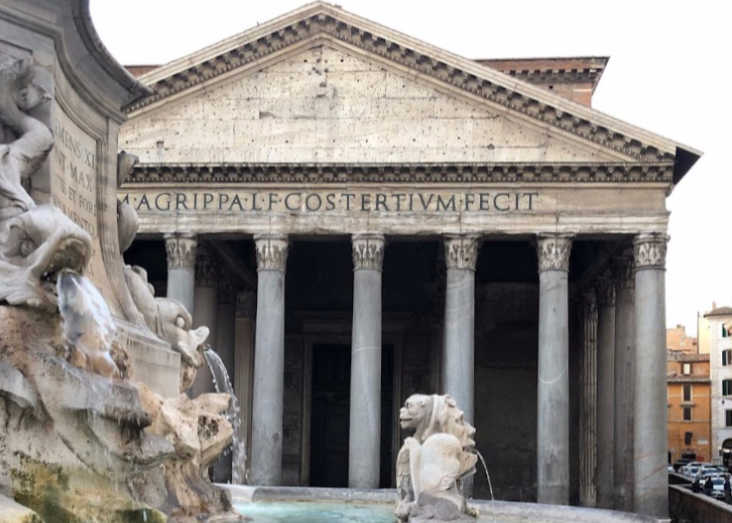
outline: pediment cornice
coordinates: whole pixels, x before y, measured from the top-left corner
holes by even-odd
[[[559,163],[424,163],[354,164],[332,163],[188,163],[184,164],[156,163],[137,163],[120,182],[124,186],[166,184],[252,184],[291,183],[295,184],[402,183],[414,184],[425,183],[439,184],[530,183],[655,183],[670,184],[673,177],[673,162],[631,164],[623,162],[589,164]]]
[[[132,113],[174,95],[228,73],[237,68],[253,64],[289,46],[323,35],[429,77],[450,86],[534,120],[546,127],[554,128],[641,162],[673,161],[681,145],[553,94],[543,89],[467,59],[463,58],[369,21],[323,2],[316,2],[203,50],[159,68],[139,78],[155,92],[128,106],[125,111]],[[691,155],[698,157],[700,153],[684,146]]]

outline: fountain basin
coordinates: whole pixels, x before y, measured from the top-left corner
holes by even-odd
[[[254,523],[277,523],[281,522],[308,523],[337,521],[354,522],[396,522],[392,513],[398,497],[394,489],[363,489],[296,487],[264,487],[222,484],[218,486],[230,490],[234,509],[239,513],[251,518]],[[479,523],[563,523],[567,522],[600,523],[663,523],[671,520],[609,510],[533,503],[478,500],[468,501],[480,510]]]

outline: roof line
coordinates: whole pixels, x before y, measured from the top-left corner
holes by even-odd
[[[171,62],[140,77],[140,81],[149,84],[168,78],[217,55],[234,49],[248,42],[254,42],[296,23],[317,15],[329,16],[339,22],[354,26],[370,37],[391,41],[395,44],[425,55],[438,65],[446,64],[468,77],[472,76],[523,96],[528,102],[537,101],[551,108],[557,113],[564,113],[576,119],[585,120],[591,124],[605,128],[610,132],[626,136],[678,158],[680,149],[686,152],[688,157],[678,175],[679,180],[702,153],[696,149],[567,99],[547,90],[501,72],[494,68],[455,54],[322,1],[317,1],[303,6],[262,24]]]

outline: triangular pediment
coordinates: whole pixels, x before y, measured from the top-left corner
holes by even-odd
[[[120,146],[144,162],[188,163],[343,162],[349,163],[390,162],[406,163],[463,162],[493,163],[498,162],[607,162],[628,161],[628,156],[538,124],[532,120],[518,117],[492,104],[466,97],[459,91],[388,65],[329,40],[316,40],[308,47],[279,56],[265,67],[243,70],[203,89],[196,89],[147,111],[142,112],[125,124],[120,137]]]
[[[517,147],[539,143],[540,136],[551,141],[551,151],[564,150],[561,161],[589,161],[675,162],[681,150],[687,170],[700,153],[670,140],[633,126],[477,63],[422,42],[323,2],[316,2],[154,70],[139,79],[155,92],[127,107],[131,127],[156,118],[161,106],[174,112],[189,100],[216,92],[222,93],[236,84],[242,89],[251,88],[259,75],[273,74],[290,62],[292,57],[310,53],[317,48],[348,55],[349,60],[357,60],[385,70],[394,83],[407,78],[404,90],[441,92],[440,111],[452,103],[457,115],[468,113],[481,117],[464,117],[474,121],[470,137],[490,151],[499,135],[504,139],[514,136],[506,145]],[[293,92],[308,88],[322,106],[315,113],[304,111],[300,128],[308,133],[307,120],[320,121],[330,112],[328,87],[336,83],[332,77],[322,93],[313,91],[313,86],[292,84],[283,73],[282,86],[269,85],[274,90]],[[274,115],[266,132],[264,123],[259,129],[267,136],[282,136],[298,128],[280,129],[275,122],[279,113],[295,117],[297,99],[279,104],[276,111],[256,109],[264,121],[268,112]],[[395,127],[373,135],[375,140],[393,142],[411,134],[394,122]],[[374,131],[364,126],[360,129],[344,128],[331,121],[333,139]],[[494,161],[523,161],[527,156],[503,157],[494,152]],[[387,101],[386,113],[399,111],[397,101]],[[363,70],[353,87],[368,80],[370,71]],[[142,127],[136,133],[140,138],[155,130]],[[553,161],[551,155],[527,161]],[[434,141],[448,126],[438,126]],[[389,83],[373,87],[385,93]],[[414,127],[413,132],[428,132],[428,128]],[[445,157],[434,161],[461,161]],[[417,107],[415,111],[430,111],[434,109]],[[378,161],[389,162],[389,157],[378,157]],[[313,132],[320,132],[319,124],[314,124]],[[364,109],[376,112],[376,106]],[[487,153],[484,161],[493,161]],[[270,157],[260,161],[276,161]]]

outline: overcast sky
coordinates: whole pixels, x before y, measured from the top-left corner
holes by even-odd
[[[342,8],[468,58],[493,58],[563,56],[611,56],[593,100],[593,108],[693,147],[705,153],[667,200],[671,214],[667,275],[667,325],[682,324],[695,333],[697,311],[708,311],[713,303],[732,306],[732,242],[728,233],[732,208],[732,179],[723,155],[732,148],[732,133],[723,123],[732,121],[730,52],[732,48],[730,17],[722,2],[704,1],[557,1],[513,2],[405,0],[341,0]],[[291,0],[240,1],[232,0],[91,0],[92,17],[101,39],[121,64],[163,64],[303,5],[305,1]]]

